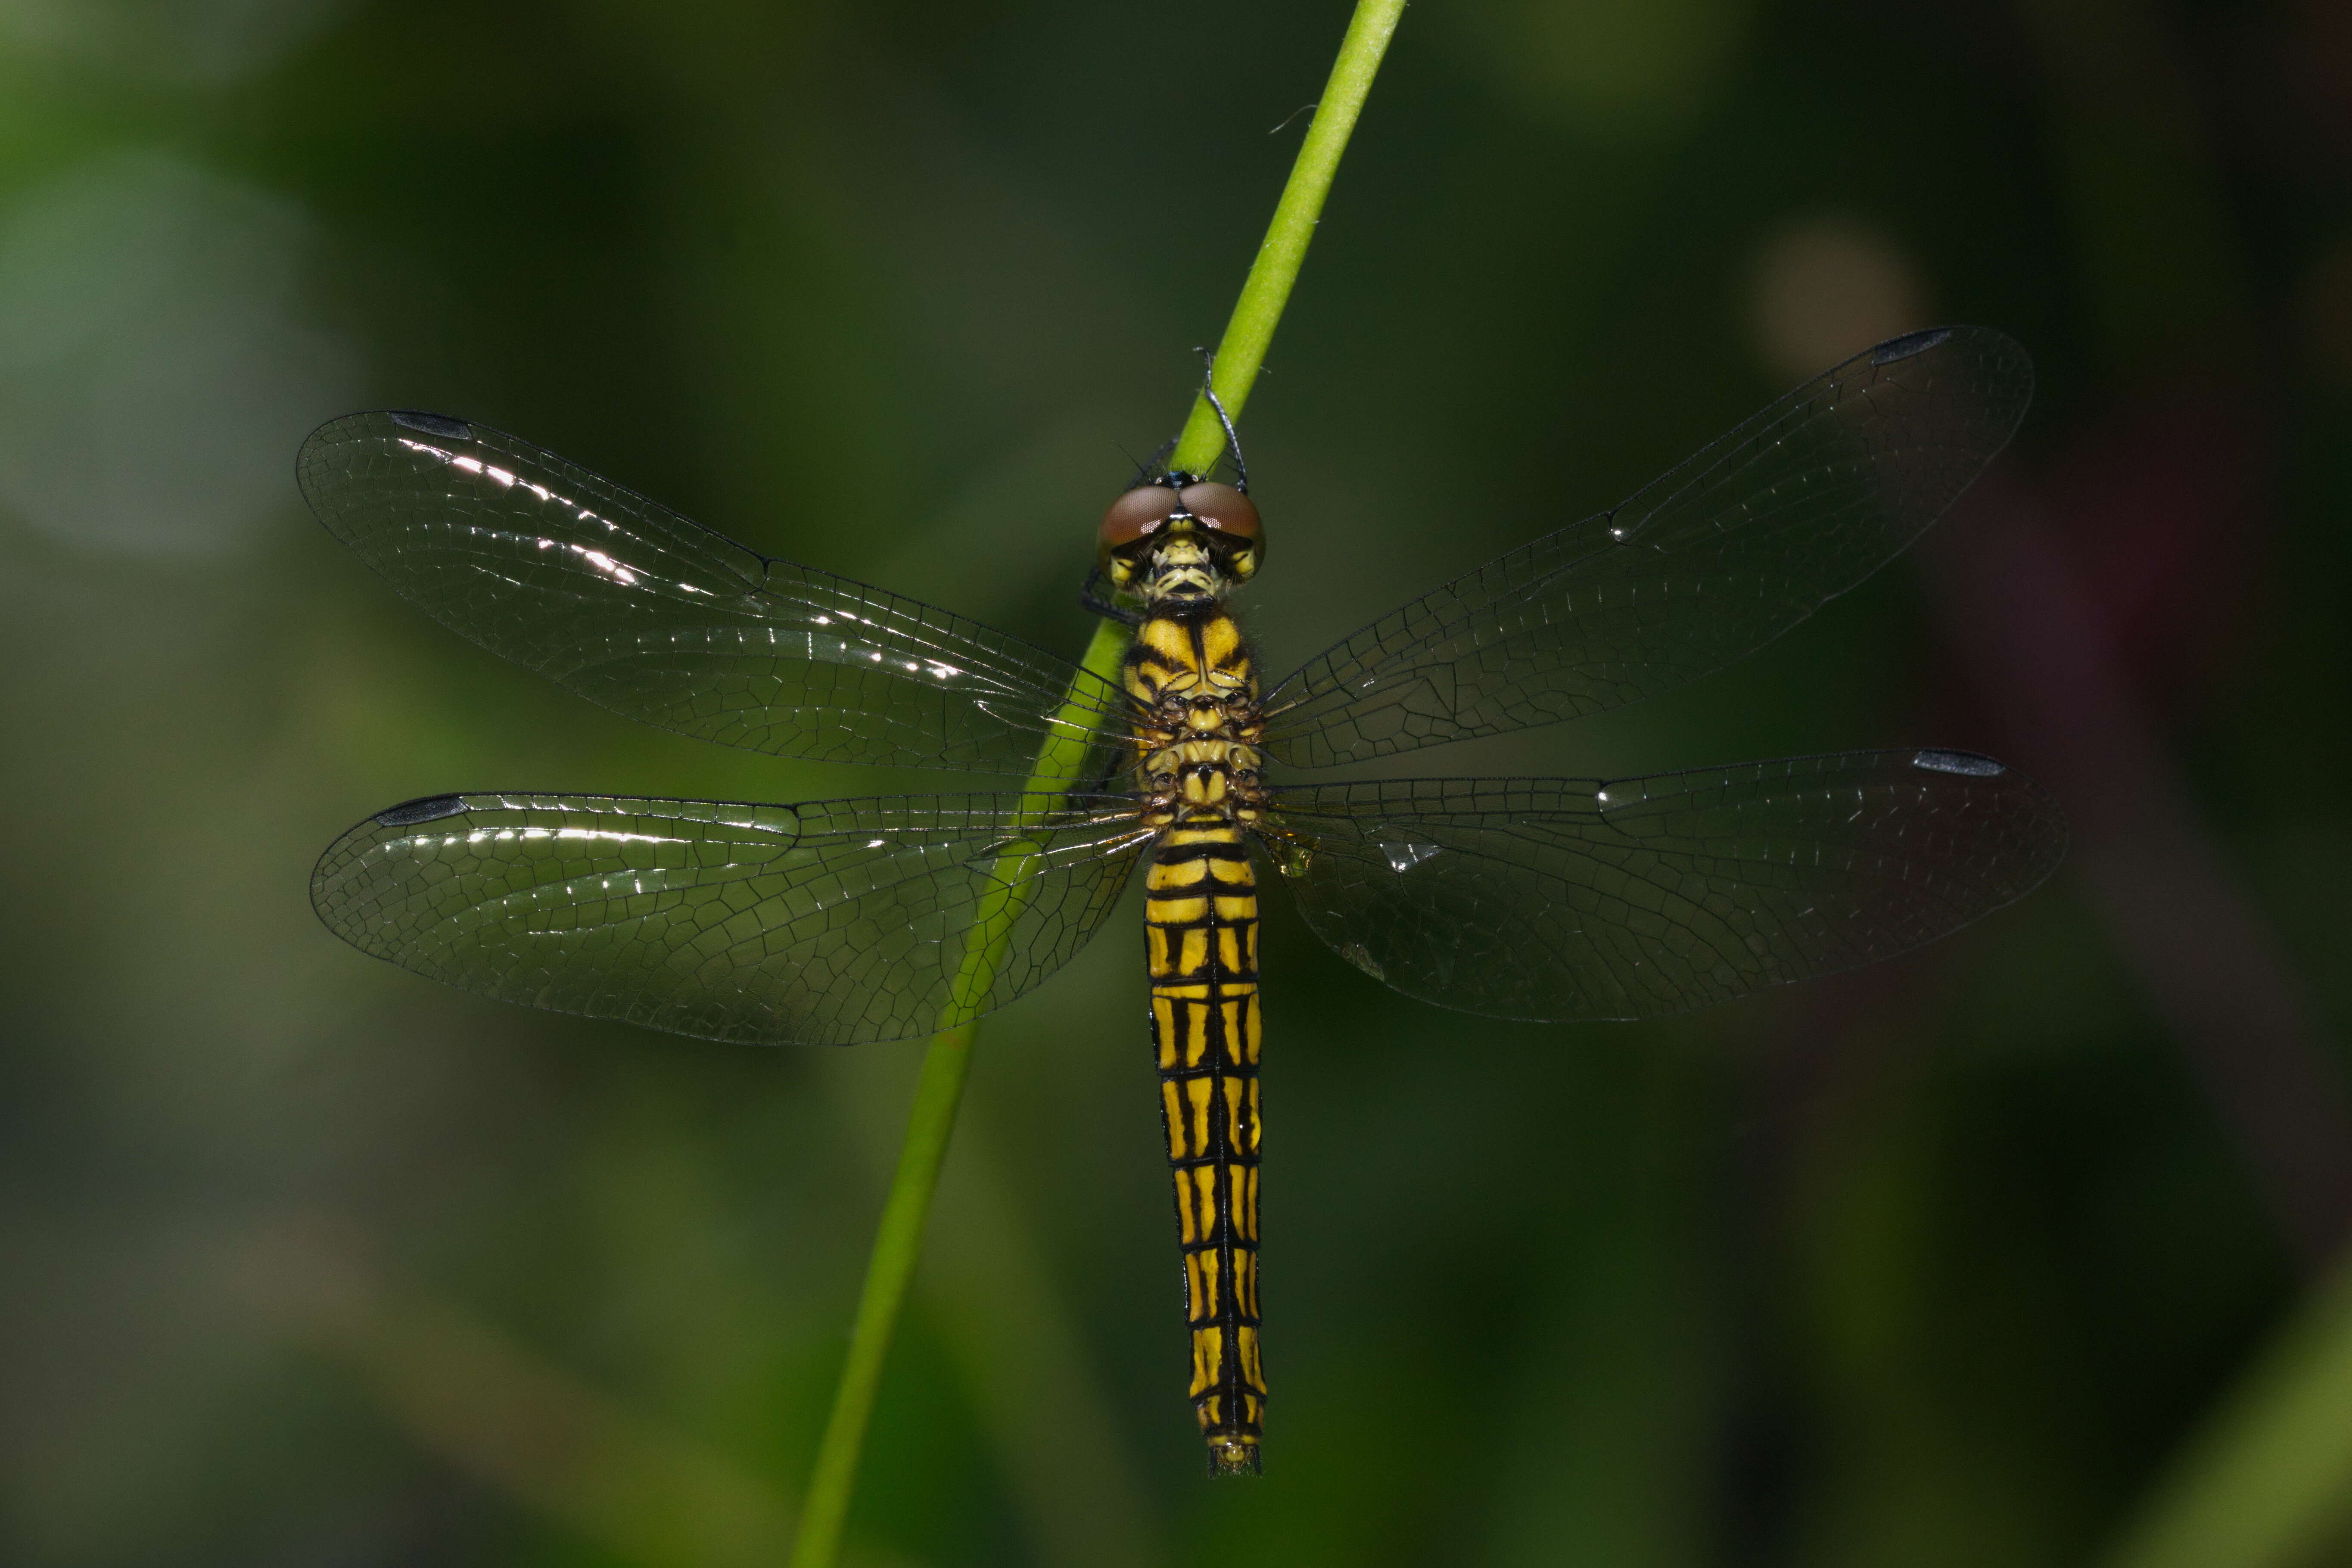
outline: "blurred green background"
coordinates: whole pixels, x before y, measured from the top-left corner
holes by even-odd
[[[1331,956],[1280,906],[1268,931],[1267,1476],[1211,1486],[1192,1428],[1139,957],[1125,921],[1046,988],[990,1021],[850,1526],[864,1564],[2037,1565],[2171,1561],[2352,1562],[2342,1400],[2291,1344],[2333,1344],[2323,1279],[2352,1213],[2342,1041],[2351,1016],[2352,26],[2325,0],[2225,5],[2138,0],[1426,0],[1406,15],[1244,431],[1274,542],[1247,602],[1277,672],[1421,588],[1617,499],[1797,379],[1884,335],[1946,319],[2001,326],[2036,354],[2042,390],[2015,449],[1914,555],[1745,665],[1657,703],[1394,770],[1610,773],[1910,742],[1994,752],[2058,791],[2078,834],[2067,870],[2032,900],[1910,961],[1654,1026],[1498,1026],[1399,1001]],[[26,1565],[777,1563],[826,1405],[919,1047],[767,1052],[681,1041],[478,1002],[359,957],[312,920],[306,875],[333,834],[391,802],[459,788],[563,789],[781,800],[932,786],[937,780],[773,763],[629,726],[438,630],[331,542],[296,497],[290,459],[310,426],[361,405],[445,409],[520,432],[767,550],[940,602],[1075,656],[1092,521],[1141,454],[1174,430],[1295,150],[1348,9],[1316,2],[5,0],[0,32],[0,1560]],[[2213,1423],[2264,1389],[2310,1407],[2235,1490],[2199,1467]],[[2196,1506],[2223,1548],[2187,1549],[2147,1521]]]

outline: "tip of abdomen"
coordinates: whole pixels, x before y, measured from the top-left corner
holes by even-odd
[[[1211,1475],[1219,1476],[1262,1475],[1259,1447],[1254,1439],[1226,1436],[1211,1438],[1209,1445]]]

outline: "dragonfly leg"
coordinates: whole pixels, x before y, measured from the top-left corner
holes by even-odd
[[[1105,578],[1099,566],[1090,574],[1082,587],[1079,598],[1081,607],[1097,616],[1119,622],[1132,628],[1140,626],[1148,617],[1143,611],[1118,605],[1109,596],[1098,591],[1097,586]]]

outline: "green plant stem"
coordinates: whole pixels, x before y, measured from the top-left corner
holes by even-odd
[[[883,1365],[906,1293],[967,1075],[975,1025],[966,1024],[933,1037],[926,1051],[905,1142],[875,1239],[835,1401],[812,1475],[793,1550],[794,1568],[834,1563]]]
[[[793,1568],[830,1568],[835,1561],[883,1365],[907,1290],[962,1094],[977,1023],[1028,889],[1019,873],[1030,852],[1024,844],[1000,855],[992,879],[995,890],[984,898],[944,1013],[953,1020],[928,1043],[904,1143],[874,1243],[852,1331],[850,1348],[808,1488],[792,1559]],[[1099,707],[1079,698],[1090,677],[1107,682],[1115,675],[1128,639],[1123,625],[1099,621],[1081,666],[1085,671],[1066,698],[1024,790],[1043,809],[1076,781],[1088,747],[1084,736]]]
[[[1404,9],[1404,0],[1360,0],[1264,240],[1233,310],[1215,357],[1212,383],[1229,416],[1237,421],[1252,390],[1314,233],[1339,164],[1391,37]],[[1204,473],[1223,452],[1225,432],[1205,396],[1197,398],[1169,463],[1172,469]]]
[[[938,1031],[929,1042],[906,1138],[874,1245],[853,1328],[850,1350],[808,1489],[792,1559],[793,1568],[834,1568],[887,1351],[906,1295],[967,1076],[978,1014],[984,1010],[1007,944],[1029,895],[1023,870],[1034,849],[1021,843],[999,857],[992,890],[982,901]],[[1347,142],[1403,6],[1403,0],[1360,0],[1321,100],[1216,353],[1213,384],[1230,416],[1238,418],[1289,295]],[[1076,780],[1100,705],[1081,697],[1097,681],[1114,682],[1129,634],[1118,622],[1100,622],[1025,788],[1040,816]],[[1199,396],[1171,458],[1171,468],[1205,471],[1222,451],[1223,430],[1207,399]]]

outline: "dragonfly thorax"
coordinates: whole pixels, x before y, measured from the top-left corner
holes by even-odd
[[[1234,619],[1219,609],[1206,615],[1163,613],[1146,620],[1126,658],[1125,686],[1139,709],[1133,737],[1138,769],[1161,826],[1180,816],[1214,815],[1233,821],[1255,821],[1266,796],[1261,779],[1264,723],[1249,647]]]

